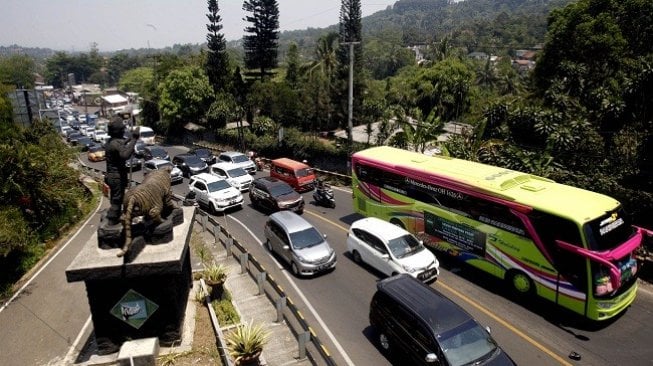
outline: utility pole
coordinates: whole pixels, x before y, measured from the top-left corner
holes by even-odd
[[[348,137],[349,141],[349,150],[351,153],[353,146],[353,121],[352,123],[353,115],[353,79],[354,57],[354,45],[362,43],[357,41],[355,42],[343,42],[344,45],[349,45],[349,67],[348,100],[348,128],[349,132]]]

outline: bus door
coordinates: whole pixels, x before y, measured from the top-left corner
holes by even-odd
[[[585,313],[584,304],[587,300],[588,282],[588,266],[587,259],[577,254],[559,247],[555,241],[559,240],[582,247],[582,241],[579,228],[575,223],[569,220],[543,212],[533,212],[529,217],[550,257],[556,273],[556,295],[554,301],[581,313]],[[583,299],[583,304],[577,301]]]

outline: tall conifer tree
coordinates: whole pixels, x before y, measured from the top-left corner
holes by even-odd
[[[220,31],[222,30],[221,19],[219,12],[218,0],[207,0],[209,13],[207,15],[209,22],[207,25],[208,35],[207,33],[208,53],[205,68],[206,73],[215,92],[224,91],[228,90],[228,83],[230,79],[230,74],[228,68],[229,59],[226,50],[226,42],[224,36]]]
[[[340,12],[339,35],[339,46],[337,50],[337,58],[338,62],[337,73],[337,83],[334,90],[335,94],[333,100],[335,104],[335,109],[341,126],[346,127],[348,115],[348,91],[350,46],[347,42],[360,42],[354,45],[354,50],[353,55],[354,59],[353,76],[354,74],[353,86],[354,126],[357,119],[355,111],[359,111],[362,104],[361,96],[363,93],[362,63],[363,65],[362,30],[362,23],[361,0],[342,0]]]
[[[251,24],[243,30],[248,34],[243,37],[243,45],[245,52],[245,64],[248,69],[257,69],[262,81],[266,74],[270,74],[269,70],[277,67],[278,63],[277,57],[279,32],[279,15],[278,2],[275,0],[245,0],[243,4],[243,9],[251,14],[245,17],[244,20]]]

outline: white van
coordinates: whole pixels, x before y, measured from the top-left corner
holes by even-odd
[[[149,127],[145,126],[139,126],[140,130],[140,138],[145,144],[150,145],[154,145],[155,143],[155,134],[153,130]]]

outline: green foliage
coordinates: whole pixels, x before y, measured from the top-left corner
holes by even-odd
[[[270,336],[270,332],[261,324],[254,324],[252,319],[249,323],[241,324],[235,329],[228,333],[225,337],[229,354],[234,358],[237,364],[241,359],[257,355],[262,351]]]
[[[13,251],[20,251],[34,244],[34,238],[28,223],[24,219],[23,214],[19,207],[15,206],[4,206],[0,208],[0,256],[5,257]]]
[[[213,90],[206,75],[203,70],[195,66],[187,66],[171,72],[158,87],[160,97],[159,102],[159,108],[165,128],[169,135],[173,135],[179,133],[187,122],[197,122],[203,117],[206,110],[210,104],[213,97]]]
[[[16,54],[8,57],[0,57],[0,84],[11,85],[18,88],[32,88],[34,85],[34,75],[36,71],[36,65],[33,59],[29,56]]]
[[[124,91],[137,92],[142,98],[151,99],[155,91],[154,78],[154,70],[149,67],[139,67],[123,72],[118,83],[119,89]]]
[[[229,57],[226,48],[226,41],[223,34],[220,32],[223,28],[221,22],[222,20],[219,14],[219,5],[217,0],[208,0],[208,8],[209,12],[207,16],[209,23],[207,27],[208,32],[207,37],[207,56],[205,66],[205,70],[213,89],[217,93],[223,90],[229,90],[230,73],[229,68]]]
[[[279,19],[279,12],[277,0],[245,0],[243,3],[243,10],[251,14],[245,16],[245,20],[250,24],[245,29],[246,34],[243,38],[243,46],[245,50],[245,64],[248,69],[254,69],[258,70],[261,80],[273,69],[277,67],[278,63],[277,56],[278,49]]]
[[[218,321],[221,326],[227,326],[237,324],[240,322],[240,316],[238,312],[234,306],[232,302],[232,296],[230,292],[225,289],[220,299],[214,299],[211,304],[215,311]]]

